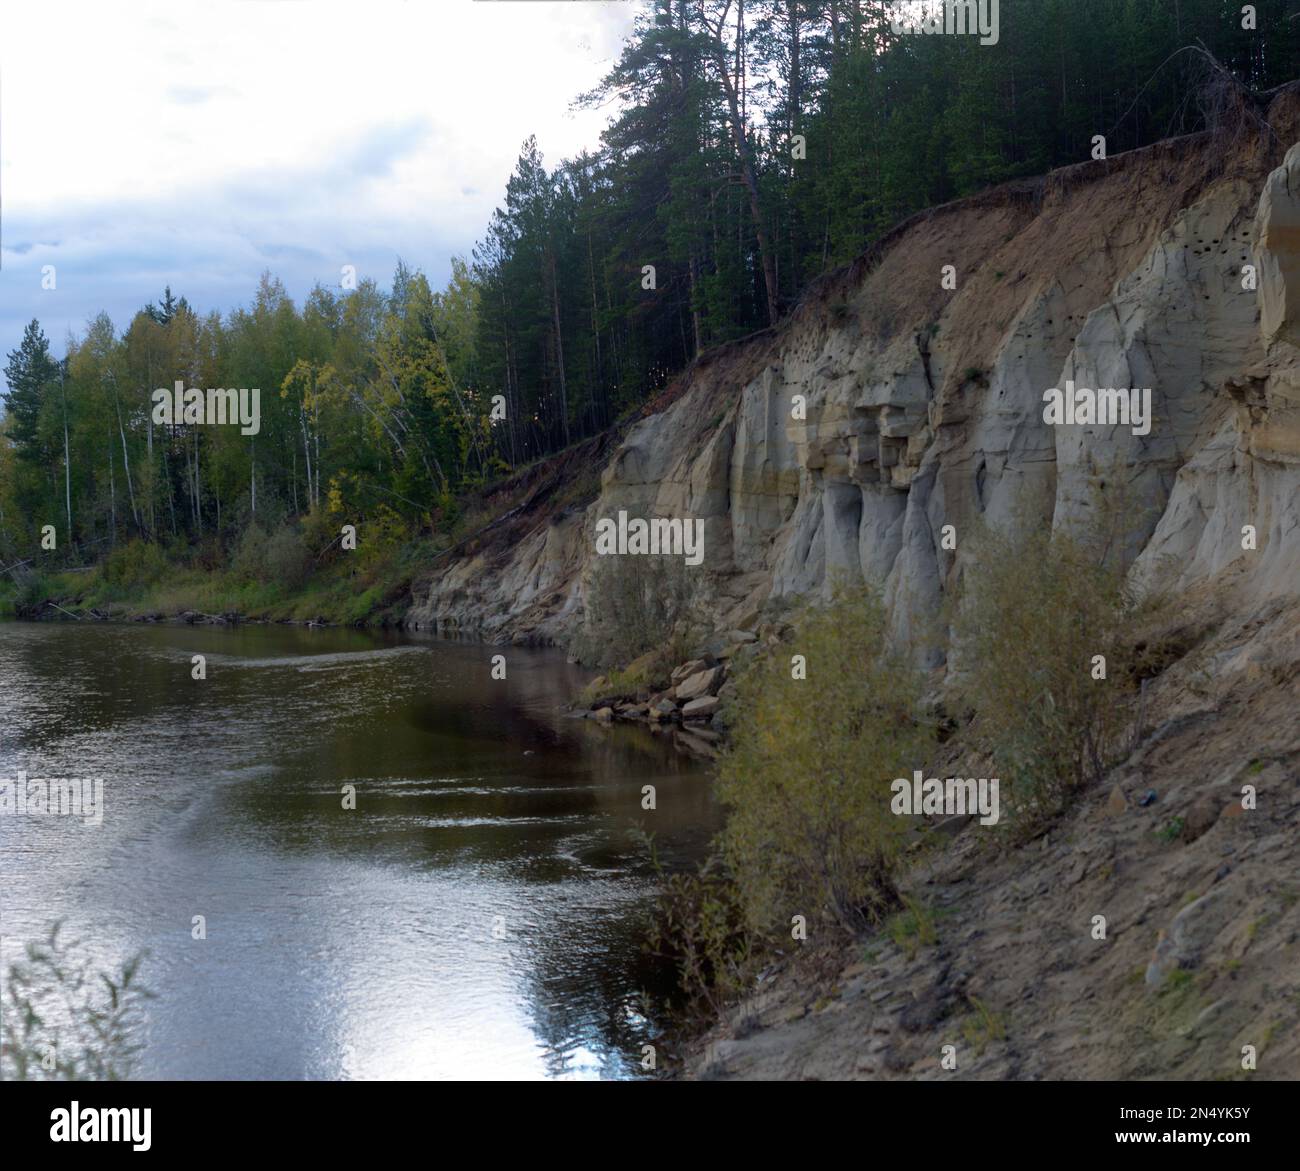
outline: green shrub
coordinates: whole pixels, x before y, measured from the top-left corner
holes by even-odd
[[[587,588],[585,624],[571,647],[580,660],[599,667],[630,663],[650,651],[658,652],[656,668],[674,667],[689,657],[694,646],[707,631],[697,616],[701,611],[703,592],[701,570],[686,566],[679,556],[598,556]]]
[[[266,540],[264,551],[264,564],[265,580],[282,587],[287,591],[294,591],[301,587],[310,572],[312,558],[302,537],[292,525],[283,525]]]
[[[588,706],[601,698],[615,696],[648,697],[650,691],[667,689],[671,669],[661,661],[662,656],[654,652],[649,652],[621,669],[614,669],[587,684],[579,694],[578,703]]]
[[[26,575],[14,589],[14,601],[17,608],[21,610],[33,607],[46,600],[50,595],[51,589],[49,579],[39,572],[33,572]]]
[[[336,548],[343,520],[336,514],[332,514],[324,508],[316,507],[300,518],[299,525],[304,543],[313,564],[319,559],[322,562],[326,560],[326,554]]]
[[[1105,555],[1112,543],[1098,532],[1080,535],[1052,534],[1047,525],[1020,522],[1008,532],[984,530],[973,536],[973,553],[964,570],[962,595],[954,617],[954,689],[959,701],[975,716],[977,734],[990,750],[1015,831],[1031,835],[1066,806],[1070,798],[1083,784],[1099,778],[1120,746],[1129,722],[1124,708],[1132,687],[1126,624],[1134,609],[1116,558]],[[1105,680],[1093,678],[1094,655],[1105,657]]]
[[[141,1046],[139,1039],[144,1001],[153,997],[137,980],[143,955],[132,958],[111,973],[93,969],[79,945],[63,940],[57,922],[44,942],[27,945],[23,957],[9,966],[0,1003],[3,1043],[0,1047],[0,1078],[16,1080],[115,1080],[128,1077]]]
[[[351,522],[339,521],[334,535],[338,537],[343,523],[355,523],[357,530],[357,549],[353,552],[343,551],[341,541],[333,546],[332,553],[342,557],[355,557],[360,569],[371,571],[394,564],[411,536],[409,525],[400,515],[386,504],[380,504],[359,521]]]
[[[726,1004],[738,998],[752,983],[756,967],[737,886],[723,870],[717,857],[712,857],[694,873],[677,873],[662,879],[653,909],[645,946],[651,954],[674,965],[680,996],[670,1005],[679,1022],[689,1028],[710,1023],[718,1018]]]
[[[973,996],[968,996],[967,1000],[973,1011],[962,1024],[962,1032],[967,1045],[979,1055],[985,1051],[989,1043],[1006,1040],[1006,1022],[1003,1014],[991,1011],[981,1000]]]
[[[266,555],[268,539],[266,533],[256,522],[252,522],[244,530],[234,550],[231,566],[235,580],[247,583],[258,583],[265,580]]]
[[[102,574],[104,581],[111,586],[126,590],[137,589],[154,584],[169,572],[170,566],[160,545],[139,540],[132,540],[110,552],[104,562]]]
[[[725,862],[739,889],[749,927],[758,934],[789,934],[792,915],[830,921],[853,933],[873,925],[899,904],[895,876],[908,822],[891,812],[891,783],[924,764],[934,739],[919,713],[923,677],[903,651],[887,643],[883,605],[874,593],[840,591],[830,604],[810,611],[796,626],[796,637],[781,653],[758,657],[738,673],[731,746],[719,761],[719,794],[730,812],[721,840]],[[794,678],[793,653],[805,657],[807,679]]]
[[[934,945],[938,938],[933,914],[923,902],[903,898],[903,909],[891,917],[887,924],[889,935],[910,961],[915,957],[920,948]]]

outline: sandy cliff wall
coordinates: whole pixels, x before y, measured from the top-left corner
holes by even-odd
[[[1272,132],[1190,137],[1017,184],[913,217],[852,266],[820,282],[781,326],[706,355],[684,375],[668,406],[633,425],[604,468],[600,496],[591,507],[537,515],[534,525],[441,566],[410,610],[412,624],[456,628],[499,640],[566,641],[582,623],[599,517],[702,517],[712,616],[719,627],[749,627],[764,608],[821,591],[843,573],[881,586],[900,630],[933,614],[961,566],[961,539],[978,515],[1004,519],[1020,500],[1059,527],[1086,518],[1096,483],[1122,484],[1139,529],[1128,556],[1141,579],[1177,589],[1220,577],[1258,604],[1297,592],[1300,461],[1300,145],[1282,154],[1300,135],[1300,97],[1286,92],[1267,111]],[[1071,382],[1086,387],[1151,387],[1153,416],[1146,434],[1124,425],[1051,426],[1043,420],[1043,391]],[[1257,527],[1258,550],[1242,550],[1241,528]],[[957,551],[942,547],[945,525],[956,526]],[[955,291],[940,285],[947,265],[956,271]],[[1256,267],[1257,288],[1242,282],[1246,264]]]

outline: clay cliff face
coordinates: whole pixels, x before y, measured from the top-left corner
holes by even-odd
[[[538,516],[532,528],[441,567],[409,613],[412,625],[457,629],[497,640],[566,642],[582,624],[599,517],[702,517],[710,614],[719,628],[749,628],[765,607],[823,592],[842,574],[878,584],[901,633],[934,615],[961,565],[962,539],[980,515],[999,522],[1024,506],[1058,527],[1086,520],[1099,483],[1122,489],[1138,533],[1126,553],[1135,578],[1174,590],[1219,580],[1255,605],[1298,593],[1300,528],[1300,145],[1280,151],[1300,136],[1300,99],[1287,92],[1267,112],[1273,133],[1186,137],[1103,162],[1087,163],[922,214],[902,225],[855,264],[818,284],[780,327],[706,355],[682,377],[668,406],[633,425],[604,469],[599,497],[589,508]],[[1069,384],[1091,388],[1151,388],[1150,430],[1123,424],[1052,426],[1044,421],[1044,391]],[[1256,527],[1257,549],[1241,547],[1245,525]],[[943,547],[947,525],[955,528],[956,550]],[[945,265],[955,273],[956,289],[943,288]]]

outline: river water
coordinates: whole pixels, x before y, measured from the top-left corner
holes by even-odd
[[[342,630],[289,627],[0,623],[0,777],[104,778],[104,817],[99,826],[68,817],[0,816],[0,962],[7,963],[58,919],[105,965],[146,950],[141,979],[152,992],[135,1076],[154,1078],[434,1078],[635,1077],[651,1027],[639,1011],[638,991],[660,977],[640,956],[638,931],[654,882],[638,832],[650,831],[669,866],[697,858],[717,820],[706,773],[642,727],[599,727],[562,711],[586,677],[557,653]],[[206,655],[207,679],[191,679],[191,655]],[[657,809],[642,810],[642,786],[655,785]],[[506,654],[506,680],[490,677],[495,654]],[[343,809],[345,785],[355,786],[356,810]],[[202,915],[207,939],[193,939],[193,917]]]

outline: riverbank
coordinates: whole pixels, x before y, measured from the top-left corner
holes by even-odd
[[[194,546],[167,548],[155,542],[130,540],[103,554],[103,543],[93,542],[84,551],[99,550],[88,564],[68,567],[65,554],[36,553],[0,571],[0,617],[139,620],[182,619],[187,613],[248,621],[435,629],[474,634],[493,642],[492,630],[465,627],[448,616],[432,622],[413,613],[413,603],[437,578],[475,560],[481,547],[513,541],[585,508],[598,492],[598,470],[630,420],[623,419],[601,434],[519,468],[498,481],[465,494],[455,502],[452,519],[417,535],[382,522],[362,522],[353,535],[354,547],[343,550],[343,516],[329,518],[313,513],[265,530],[256,524]],[[562,645],[563,639],[530,632],[503,640],[534,646]]]
[[[401,625],[415,575],[436,551],[432,543],[415,542],[380,559],[358,562],[339,561],[299,571],[287,584],[241,566],[206,564],[200,553],[170,561],[157,547],[134,543],[93,565],[28,574],[22,582],[0,581],[0,616],[30,619],[145,621],[233,621],[390,627]]]
[[[825,929],[783,943],[749,991],[681,1050],[677,1076],[715,1080],[940,1079],[1300,1079],[1300,760],[1300,613],[1279,602],[1248,618],[1234,613],[1209,590],[1185,598],[1161,670],[1148,681],[1143,717],[1132,749],[1037,837],[1020,845],[981,830],[971,817],[935,818],[917,829],[899,884],[905,906],[873,933],[853,940]],[[939,766],[960,771],[960,737],[941,750]]]
[[[722,632],[702,641],[691,657],[673,666],[660,649],[648,652],[627,665],[594,678],[575,699],[576,714],[605,723],[620,721],[644,724],[655,730],[672,727],[680,744],[693,754],[714,760],[725,743],[729,722],[728,704],[734,701],[736,690],[734,672],[780,644],[794,632],[790,626],[764,622],[756,631],[736,630]]]

